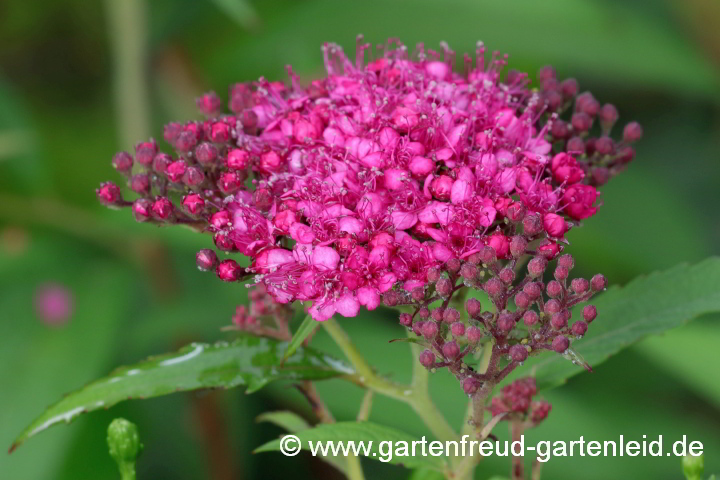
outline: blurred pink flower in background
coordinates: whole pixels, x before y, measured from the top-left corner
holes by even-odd
[[[68,321],[73,312],[74,306],[74,299],[71,291],[61,284],[53,283],[47,283],[39,286],[36,290],[34,298],[34,306],[37,314],[43,323],[49,326],[58,327],[64,326]]]

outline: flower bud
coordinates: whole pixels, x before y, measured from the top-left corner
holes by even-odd
[[[466,332],[468,341],[471,344],[477,344],[482,338],[484,336],[482,331],[479,327],[475,326],[468,327]]]
[[[619,115],[616,107],[609,103],[605,103],[601,108],[598,113],[598,117],[603,131],[608,132],[619,118]]]
[[[96,194],[99,201],[103,204],[107,206],[114,206],[119,205],[123,201],[121,192],[119,188],[115,183],[111,182],[105,182],[96,190]]]
[[[136,221],[143,222],[149,220],[151,216],[152,201],[148,200],[149,199],[140,198],[133,203],[132,210],[133,215]]]
[[[515,277],[515,273],[513,269],[509,267],[506,267],[499,272],[498,277],[502,282],[509,285],[510,284],[514,281]]]
[[[443,321],[446,323],[451,324],[456,321],[460,319],[460,315],[459,311],[452,307],[449,307],[444,310],[443,315]]]
[[[574,266],[574,260],[571,254],[565,254],[561,256],[560,256],[557,261],[557,265],[566,269],[569,271],[570,269],[571,271]]]
[[[551,318],[550,323],[553,328],[557,330],[561,330],[568,326],[568,320],[567,315],[564,311],[560,311],[560,312],[553,314]]]
[[[566,145],[566,150],[568,154],[581,155],[585,153],[585,144],[584,140],[580,137],[575,136],[569,139]]]
[[[131,155],[127,152],[119,152],[114,155],[112,161],[113,166],[118,172],[128,174],[132,169],[133,163],[133,159]]]
[[[683,472],[687,480],[702,480],[704,473],[704,455],[697,456],[687,455],[682,459]]]
[[[518,308],[518,309],[523,310],[528,308],[531,303],[531,300],[529,296],[524,292],[520,292],[516,294],[515,299],[515,303]]]
[[[472,281],[476,278],[478,274],[478,270],[476,266],[471,263],[464,263],[460,269],[460,275],[466,280]]]
[[[602,186],[606,184],[609,180],[611,176],[609,169],[605,167],[597,167],[592,169],[591,176],[591,181],[592,185],[597,186]]]
[[[203,249],[198,251],[196,255],[196,263],[199,270],[203,271],[207,271],[214,268],[217,264],[218,260],[217,256],[213,250],[207,249]]]
[[[567,279],[569,275],[569,272],[567,268],[560,266],[559,266],[555,269],[554,274],[554,278],[559,281],[563,281]]]
[[[182,181],[182,178],[187,168],[187,163],[183,160],[178,160],[171,163],[167,168],[166,174],[169,180],[174,183],[178,183]]]
[[[149,166],[152,162],[154,157],[157,153],[157,146],[154,140],[152,139],[147,142],[142,142],[138,143],[135,147],[135,158],[136,162],[140,164],[145,166]]]
[[[417,302],[422,301],[425,297],[425,291],[423,287],[415,287],[411,292],[411,298],[415,301]]]
[[[242,187],[242,181],[238,175],[234,172],[225,172],[220,175],[217,185],[224,194],[231,194],[235,192]]]
[[[383,304],[389,307],[394,307],[400,303],[400,296],[397,292],[393,290],[389,290],[383,294]]]
[[[418,336],[422,336],[422,330],[426,322],[422,321],[417,321],[413,323],[412,324],[412,329],[413,333]]]
[[[419,309],[417,313],[417,316],[422,319],[426,319],[429,318],[430,314],[430,312],[428,308],[427,307],[423,307]]]
[[[636,122],[629,122],[624,128],[623,135],[623,139],[625,142],[632,143],[637,141],[641,139],[643,135],[643,130],[640,124]]]
[[[536,278],[542,276],[547,266],[547,260],[542,257],[536,257],[531,259],[528,265],[528,271],[531,277]]]
[[[578,83],[576,79],[572,78],[567,78],[560,83],[559,87],[561,92],[566,99],[569,99],[576,96],[579,89]]]
[[[553,339],[551,346],[552,350],[558,353],[564,353],[568,349],[570,344],[569,340],[565,336],[559,335]]]
[[[507,313],[502,313],[498,316],[497,325],[498,329],[504,332],[508,332],[513,329],[515,325],[515,321],[512,315]]]
[[[539,319],[539,315],[534,310],[530,310],[526,312],[525,312],[523,316],[523,320],[526,326],[532,326],[538,323]]]
[[[514,202],[508,206],[507,211],[507,215],[509,219],[513,222],[519,222],[523,220],[527,212],[526,207],[522,203],[518,202]]]
[[[482,306],[480,301],[474,298],[466,299],[465,306],[466,310],[468,314],[471,318],[475,318],[480,314],[482,310]]]
[[[174,207],[168,198],[162,197],[158,197],[152,205],[151,210],[153,217],[160,220],[168,220],[172,215],[174,211]]]
[[[443,355],[447,358],[451,360],[456,358],[460,354],[460,350],[456,342],[454,340],[444,344],[442,348]]]
[[[217,147],[210,143],[201,143],[195,150],[195,157],[198,162],[202,165],[208,165],[214,163],[218,156],[218,152]]]
[[[434,339],[438,332],[438,325],[434,322],[428,321],[424,322],[421,330],[422,334],[425,338],[429,340]]]
[[[588,324],[586,322],[582,321],[576,321],[572,326],[572,331],[573,335],[580,337],[581,337],[586,333],[588,328]]]
[[[247,151],[236,148],[228,152],[226,164],[229,170],[243,170],[247,167],[249,163],[249,159],[250,155]]]
[[[558,281],[554,280],[549,282],[546,288],[549,297],[556,298],[560,297],[563,293],[563,287]]]
[[[480,382],[476,379],[472,377],[468,377],[463,380],[463,390],[465,394],[470,395],[474,394],[478,390],[480,386]]]
[[[446,263],[446,267],[447,271],[453,273],[453,274],[457,273],[460,269],[461,268],[461,264],[460,260],[456,258],[451,258],[453,259],[449,259]]]
[[[443,317],[445,309],[441,307],[439,307],[432,310],[431,314],[431,318],[436,321],[441,322],[443,319]]]
[[[433,283],[438,281],[441,277],[442,272],[438,269],[434,267],[431,267],[427,272],[427,278],[428,282]]]
[[[528,353],[526,347],[522,345],[517,344],[512,346],[509,350],[509,354],[512,360],[516,362],[524,362],[528,357]]]
[[[488,280],[483,286],[484,289],[490,297],[499,297],[505,292],[506,288],[502,281],[497,278],[493,277]]]
[[[585,279],[581,278],[576,278],[571,281],[571,287],[574,292],[578,294],[582,294],[588,291],[590,287],[589,282]]]
[[[604,290],[607,286],[607,280],[604,275],[600,274],[596,274],[596,275],[592,277],[591,282],[590,282],[592,290],[597,292]]]
[[[132,176],[130,180],[130,188],[135,192],[141,195],[148,195],[150,192],[150,179],[147,174],[141,173]]]
[[[555,299],[551,299],[545,303],[545,313],[552,315],[553,314],[558,313],[561,309],[561,305],[559,301]]]
[[[570,131],[567,123],[562,120],[558,119],[552,122],[552,127],[550,128],[550,132],[554,138],[559,139],[563,139],[570,135]]]
[[[596,140],[595,144],[595,148],[597,152],[601,155],[612,155],[615,151],[615,145],[613,141],[610,137],[604,136]]]
[[[240,278],[242,267],[239,266],[235,260],[230,259],[226,259],[219,263],[216,269],[216,275],[222,280],[226,282],[231,282],[236,281]]]
[[[183,197],[182,204],[185,210],[192,215],[198,215],[203,212],[205,205],[205,201],[200,195],[196,194],[190,194]]]
[[[535,300],[542,295],[542,289],[541,285],[537,282],[533,282],[526,284],[523,288],[523,292],[528,295],[531,300]]]
[[[531,421],[537,424],[546,418],[551,410],[551,406],[548,402],[544,401],[539,401],[535,402],[532,402],[531,407],[532,408],[530,416]]]
[[[216,247],[220,250],[226,252],[231,252],[235,250],[235,243],[231,240],[226,232],[218,232],[213,236],[213,240]]]
[[[435,362],[435,354],[431,351],[427,349],[420,353],[419,360],[420,363],[427,368],[431,368]]]
[[[512,237],[510,244],[510,250],[511,254],[514,258],[518,258],[524,255],[526,251],[528,243],[524,237],[518,235]]]
[[[196,105],[199,111],[204,115],[208,117],[212,117],[216,116],[221,113],[222,109],[222,100],[217,96],[215,92],[209,92],[204,94],[196,99]]]
[[[465,329],[465,324],[461,322],[454,322],[451,326],[451,334],[455,337],[461,337],[465,334],[466,328]]]
[[[440,278],[436,283],[436,290],[439,295],[443,297],[449,297],[452,292],[453,288],[453,284],[449,279],[445,278]]]
[[[162,175],[166,175],[168,167],[173,161],[169,154],[162,153],[158,153],[154,158],[152,163],[152,167],[155,172]]]
[[[590,323],[596,318],[597,314],[597,310],[595,306],[593,305],[586,305],[583,309],[583,317],[586,322]]]
[[[592,124],[592,120],[590,116],[583,112],[577,112],[572,115],[571,119],[571,123],[575,132],[580,133],[586,132],[591,129]]]
[[[189,187],[199,187],[204,182],[205,176],[202,170],[196,167],[189,167],[186,171],[182,178],[182,182]]]
[[[562,216],[552,213],[548,213],[543,216],[543,225],[545,230],[550,237],[559,238],[563,237],[569,228],[566,222]]]
[[[399,316],[399,323],[403,326],[407,327],[412,325],[412,317],[410,314],[406,313],[401,313]]]
[[[543,230],[543,222],[540,216],[536,214],[531,214],[533,215],[528,215],[524,218],[523,223],[524,233],[532,237],[542,232]]]
[[[141,443],[137,427],[134,423],[122,418],[116,418],[110,424],[107,431],[107,440],[110,456],[120,465],[134,470],[134,463],[137,457],[143,449],[143,444]]]
[[[232,218],[231,213],[227,210],[220,210],[211,215],[209,221],[211,227],[215,230],[221,230],[231,225]]]

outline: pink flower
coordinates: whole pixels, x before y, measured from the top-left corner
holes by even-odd
[[[551,167],[555,181],[559,183],[574,184],[582,181],[585,176],[585,174],[578,164],[575,158],[565,153],[559,153],[553,157]]]
[[[37,314],[44,323],[49,326],[58,327],[65,325],[72,314],[74,307],[74,302],[72,293],[64,286],[57,284],[48,284],[38,287],[35,293],[34,303]]]
[[[597,209],[593,205],[598,195],[597,191],[594,187],[587,185],[573,185],[566,190],[563,195],[563,201],[565,204],[564,212],[570,217],[576,220],[582,220],[588,218],[596,213]]]
[[[207,120],[168,124],[163,135],[177,154],[160,153],[154,140],[138,143],[134,155],[124,152],[114,156],[113,164],[139,198],[125,201],[119,186],[105,182],[97,191],[99,201],[113,208],[130,207],[138,222],[190,225],[210,233],[217,249],[251,259],[247,272],[230,258],[214,266],[220,279],[233,282],[249,272],[276,302],[313,301],[310,311],[320,321],[336,313],[353,316],[362,305],[371,310],[380,305],[381,297],[406,290],[419,303],[428,282],[438,282],[437,268],[446,269],[451,278],[462,276],[468,285],[477,285],[484,260],[495,263],[491,270],[507,284],[512,283],[512,269],[502,268],[511,257],[510,244],[521,245],[512,254],[532,252],[546,260],[561,253],[559,241],[573,225],[565,219],[582,220],[596,213],[596,185],[603,184],[635,155],[628,142],[639,139],[641,128],[634,123],[625,130],[625,143],[613,142],[605,131],[599,140],[575,138],[578,121],[589,128],[599,114],[602,127],[618,120],[613,108],[603,107],[589,94],[578,95],[573,108],[563,111],[579,92],[575,81],[558,83],[552,70],[542,70],[537,88],[530,85],[527,75],[515,72],[501,73],[506,60],[494,56],[485,66],[484,47],[479,46],[474,64],[471,60],[463,74],[452,71],[453,51],[423,51],[414,56],[395,44],[366,66],[361,51],[356,59],[349,59],[338,45],[323,46],[327,76],[304,85],[292,72],[289,85],[264,79],[232,85],[228,104],[232,114],[223,114],[219,97],[211,92],[198,99],[198,106]]]
[[[545,230],[550,237],[557,238],[562,238],[568,229],[568,225],[562,216],[552,213],[548,213],[543,216],[543,226]]]

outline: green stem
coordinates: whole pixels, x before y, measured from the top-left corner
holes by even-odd
[[[113,75],[118,124],[122,148],[130,147],[134,142],[148,137],[150,131],[149,122],[149,100],[146,74],[147,52],[147,33],[146,8],[144,0],[106,0],[105,4],[110,42],[113,54]]]
[[[410,343],[413,367],[411,386],[411,393],[408,397],[408,402],[437,439],[444,442],[457,439],[457,434],[447,421],[431,399],[429,391],[429,371],[418,360],[422,348],[419,344]],[[407,332],[409,336],[414,335],[410,332]]]
[[[347,469],[346,473],[349,480],[365,480],[360,458],[352,454],[351,454],[346,457]]]
[[[349,337],[336,320],[332,318],[322,323],[323,326],[356,370],[356,374],[347,378],[352,381],[376,392],[403,402],[410,405],[437,439],[443,441],[454,440],[457,435],[431,400],[427,387],[428,381],[428,371],[416,361],[419,346],[412,344],[411,348],[415,359],[413,365],[413,380],[410,386],[401,385],[378,376],[352,342]]]
[[[121,480],[136,480],[136,476],[135,463],[134,461],[130,462],[126,462],[118,463],[118,466],[121,477]]]

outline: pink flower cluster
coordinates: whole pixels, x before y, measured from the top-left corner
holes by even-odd
[[[562,251],[566,233],[579,222],[597,213],[597,188],[624,168],[634,155],[631,145],[643,132],[637,123],[626,124],[621,141],[608,136],[617,119],[617,110],[610,104],[601,105],[590,93],[579,94],[576,80],[558,80],[549,66],[538,74],[539,88],[532,89],[527,74],[503,70],[507,59],[495,53],[486,65],[485,48],[479,44],[474,59],[465,54],[463,74],[452,71],[456,56],[447,46],[439,53],[419,46],[411,57],[404,45],[392,39],[375,60],[364,61],[369,45],[359,43],[356,60],[352,62],[337,45],[323,45],[327,77],[303,86],[289,68],[290,85],[263,79],[230,87],[229,114],[222,114],[222,101],[211,92],[196,102],[207,120],[167,124],[164,137],[177,154],[160,153],[154,140],[137,144],[134,156],[121,151],[112,159],[116,169],[128,177],[128,186],[141,197],[131,202],[124,200],[118,185],[103,183],[96,195],[107,206],[130,206],[137,221],[192,224],[212,234],[218,251],[237,252],[253,259],[248,269],[229,258],[219,262],[214,252],[198,254],[198,266],[214,270],[223,281],[238,281],[251,274],[277,302],[312,301],[310,312],[317,321],[336,315],[356,316],[361,306],[374,310],[390,291],[405,295],[394,303],[409,303],[409,294],[425,298],[430,273],[452,261],[463,262],[490,248],[495,259],[506,260],[528,254],[551,260]]]

